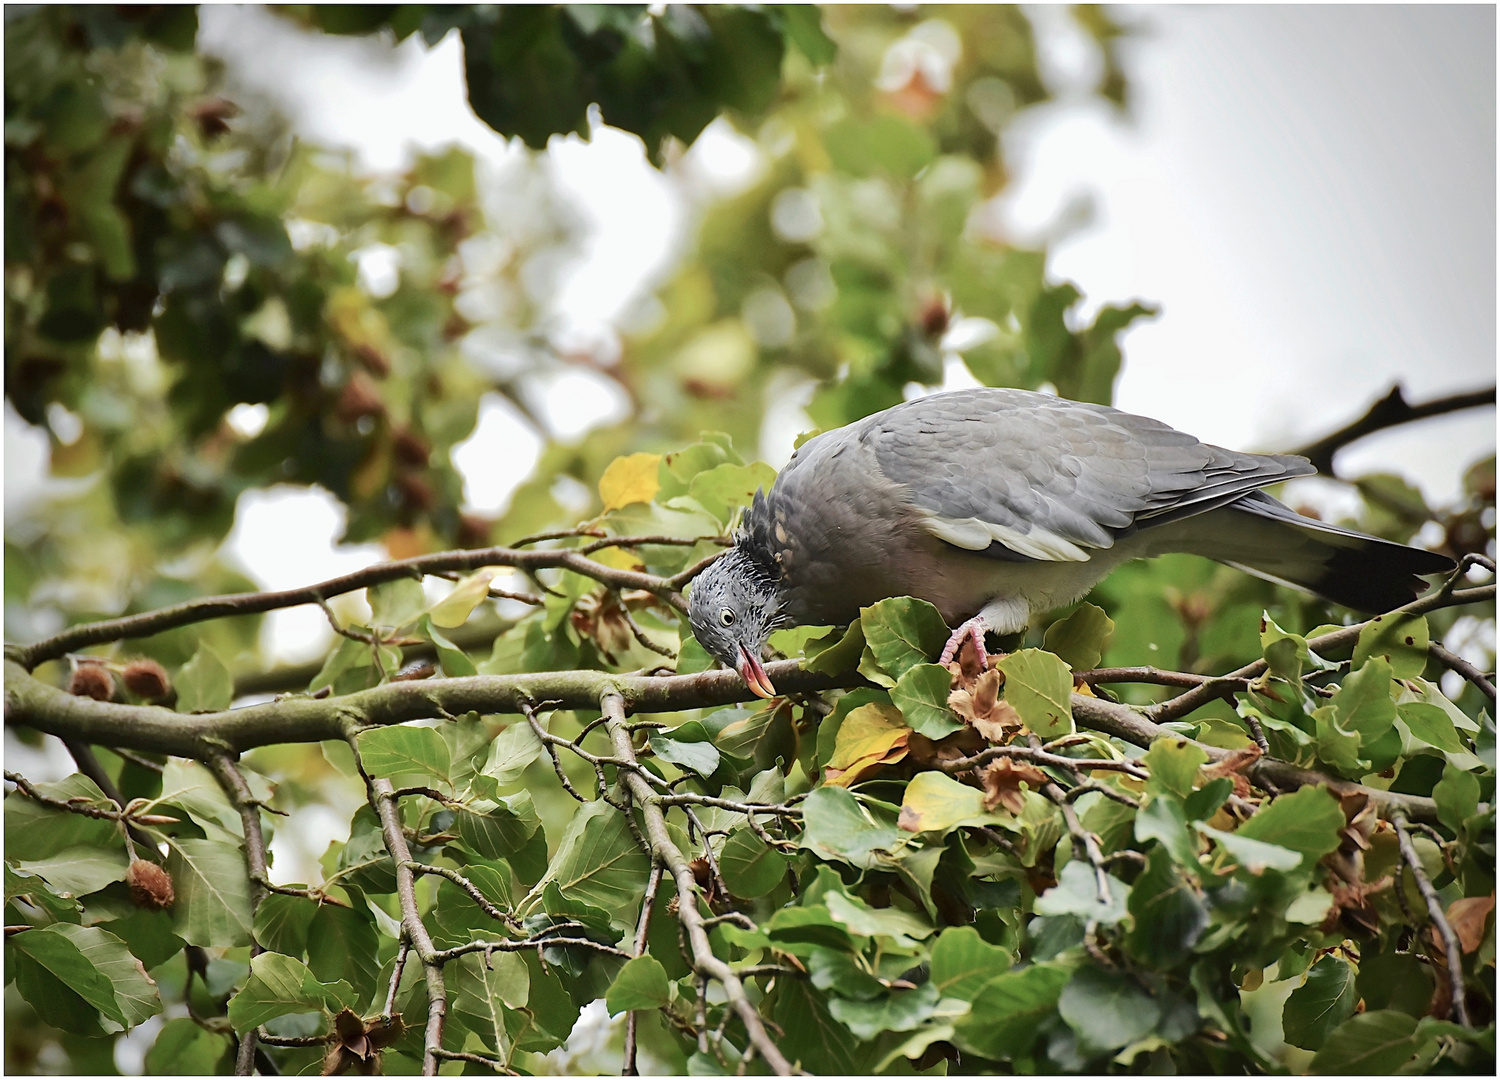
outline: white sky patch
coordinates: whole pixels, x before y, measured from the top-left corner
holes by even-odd
[[[239,497],[234,524],[220,551],[226,562],[241,569],[263,590],[281,590],[308,585],[371,565],[388,557],[379,544],[340,545],[335,542],[344,529],[348,512],[326,489],[277,485],[267,489],[250,489]],[[267,613],[262,628],[261,644],[264,655],[271,661],[300,662],[321,655],[331,642],[332,632],[322,611],[313,604]],[[334,602],[335,611],[350,606],[351,601]]]
[[[482,395],[475,429],[469,438],[453,447],[450,458],[464,479],[464,511],[496,517],[505,510],[514,492],[530,475],[541,453],[542,439],[513,404],[499,393],[492,392]]]
[[[555,438],[565,442],[576,442],[594,428],[621,421],[631,414],[630,402],[623,388],[613,379],[585,368],[569,366],[536,373],[525,381],[526,402]]]

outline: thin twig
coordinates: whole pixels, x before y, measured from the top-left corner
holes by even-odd
[[[1496,399],[1496,386],[1454,395],[1415,405],[1406,402],[1401,386],[1397,384],[1358,419],[1294,452],[1309,459],[1320,474],[1333,475],[1333,459],[1338,450],[1359,439],[1387,428],[1460,410],[1494,404]]]
[[[645,954],[650,922],[654,906],[655,896],[662,877],[663,869],[661,862],[653,860],[639,919],[633,950],[635,957]],[[632,1010],[627,1013],[622,1075],[634,1076],[639,1074],[637,1066],[637,1028],[639,1012]]]
[[[205,762],[213,773],[224,793],[240,815],[245,843],[245,856],[250,887],[251,919],[268,892],[269,874],[267,852],[258,803],[235,759],[228,751],[209,755]],[[252,1028],[240,1037],[237,1048],[235,1074],[245,1076],[254,1075],[256,1054],[257,1032]],[[252,959],[264,950],[252,935],[250,950]]]
[[[1475,666],[1437,642],[1430,642],[1429,653],[1443,665],[1458,673],[1475,686],[1493,703],[1496,701],[1496,687],[1489,677]]]
[[[433,1051],[433,1056],[439,1059],[461,1061],[486,1067],[501,1075],[516,1076],[522,1075],[498,1059],[481,1054],[463,1051],[453,1051],[439,1048]]]
[[[1410,871],[1426,904],[1429,915],[1443,942],[1452,998],[1451,1016],[1464,1027],[1472,1027],[1467,1009],[1460,942],[1443,909],[1441,899],[1428,877],[1416,852],[1407,829],[1408,823],[1405,815],[1398,811],[1391,815],[1390,820],[1396,831],[1402,860]],[[1398,880],[1397,886],[1398,892],[1402,887]]]
[[[513,927],[520,928],[521,922],[514,914],[497,906],[489,900],[477,886],[464,875],[454,870],[433,864],[414,862],[408,864],[409,869],[416,874],[442,877],[464,891],[489,917]]]

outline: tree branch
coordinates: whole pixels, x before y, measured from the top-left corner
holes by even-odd
[[[252,614],[326,601],[332,597],[391,581],[457,570],[474,570],[487,566],[506,566],[533,572],[543,569],[567,569],[617,589],[640,589],[655,594],[682,613],[687,605],[670,578],[605,566],[572,549],[520,551],[506,546],[482,549],[442,552],[373,565],[311,586],[274,592],[257,592],[204,597],[145,613],[71,627],[54,636],[24,647],[7,646],[7,655],[29,671],[44,662],[87,646],[123,639],[144,637],[177,627],[222,617]]]
[[[656,792],[636,770],[622,770],[621,777],[641,813],[653,857],[664,865],[676,884],[679,919],[688,936],[696,971],[702,976],[714,979],[722,985],[730,1005],[741,1018],[751,1044],[778,1075],[792,1075],[794,1070],[767,1032],[757,1009],[747,998],[740,978],[728,964],[714,954],[698,905],[699,891],[694,874],[686,858],[672,840]],[[634,752],[625,719],[626,699],[620,693],[608,688],[601,694],[600,703],[617,758],[634,762]]]
[[[1494,404],[1496,400],[1496,387],[1492,385],[1486,389],[1458,394],[1415,405],[1406,402],[1401,385],[1396,383],[1386,396],[1372,405],[1365,415],[1342,428],[1291,453],[1307,457],[1321,474],[1333,475],[1333,459],[1338,450],[1351,443],[1381,430],[1419,420],[1470,408]]]

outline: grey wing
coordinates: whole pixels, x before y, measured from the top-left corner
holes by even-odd
[[[860,437],[873,451],[882,474],[907,488],[928,530],[951,545],[1004,558],[1055,561],[1087,561],[1091,550],[1105,549],[1139,529],[1206,512],[1268,484],[1315,471],[1303,457],[1243,454],[1210,445],[1157,421],[1108,408],[1020,390],[980,389],[921,398],[871,418]]]

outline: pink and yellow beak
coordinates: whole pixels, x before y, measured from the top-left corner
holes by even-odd
[[[739,645],[738,671],[749,688],[759,697],[768,699],[776,696],[776,692],[760,660],[751,653],[744,645]]]

